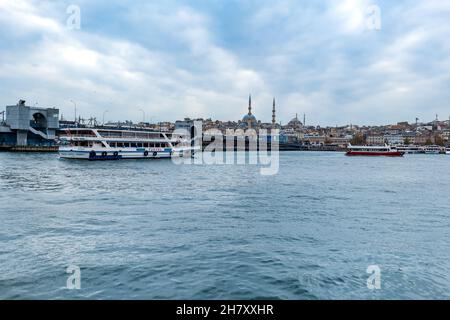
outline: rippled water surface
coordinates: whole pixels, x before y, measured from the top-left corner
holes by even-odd
[[[53,154],[26,154],[0,153],[0,298],[24,299],[124,299],[253,299],[257,298],[292,299],[379,299],[450,298],[450,156],[406,156],[402,158],[349,158],[340,153],[281,153],[280,172],[274,176],[262,176],[257,166],[238,166],[174,165],[170,160],[99,162],[60,160]],[[371,291],[366,287],[368,265],[378,265],[381,269],[381,290]],[[66,269],[70,264],[81,267],[81,290],[68,290]]]

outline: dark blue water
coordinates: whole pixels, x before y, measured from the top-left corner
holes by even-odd
[[[176,166],[170,160],[150,161],[87,162],[61,160],[51,154],[22,154],[0,153],[0,298],[25,299],[62,299],[66,298],[111,299],[245,299],[264,298],[287,299],[381,299],[450,298],[450,156],[406,156],[402,158],[349,158],[340,153],[281,153],[279,175],[262,177],[257,166],[228,165],[216,166]],[[81,267],[81,290],[68,290],[66,268],[69,264]],[[381,270],[381,290],[369,290],[366,286],[368,265],[378,265]]]

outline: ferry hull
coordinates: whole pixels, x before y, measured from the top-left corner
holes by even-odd
[[[62,159],[71,159],[80,160],[99,161],[118,160],[131,159],[158,159],[171,158],[172,154],[172,151],[162,152],[128,152],[108,151],[95,152],[95,154],[92,152],[68,151],[60,151],[58,156]]]
[[[345,154],[348,156],[378,156],[397,157],[401,157],[405,154],[402,152],[395,151],[389,152],[377,152],[357,151],[349,151]]]

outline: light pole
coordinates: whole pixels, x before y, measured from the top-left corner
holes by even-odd
[[[139,109],[139,112],[140,110],[143,114],[143,123],[142,121],[143,125],[145,123],[145,119],[146,115],[144,110],[143,109]]]
[[[74,100],[70,100],[74,105],[75,122],[76,125],[77,117],[77,105],[75,101]]]
[[[106,110],[103,112],[102,123],[103,127],[105,124],[105,114],[110,111]]]

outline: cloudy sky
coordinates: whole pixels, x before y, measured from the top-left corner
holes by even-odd
[[[434,0],[373,0],[321,0],[204,0],[126,1],[96,0],[64,1],[0,0],[0,106],[15,104],[19,98],[26,99],[29,105],[59,107],[66,118],[73,118],[73,99],[83,117],[96,116],[100,121],[104,111],[107,120],[129,119],[141,120],[145,111],[147,121],[177,120],[187,116],[238,121],[247,111],[248,93],[253,95],[254,114],[262,121],[270,121],[272,97],[277,97],[277,120],[285,123],[298,114],[306,113],[308,123],[325,125],[394,123],[398,121],[433,120],[437,113],[442,120],[450,115],[450,1]],[[79,6],[81,13],[81,26],[80,30],[67,28],[67,21],[73,22],[66,9],[72,4]],[[377,16],[371,13],[371,5],[378,5],[381,13],[381,30],[366,27]]]

